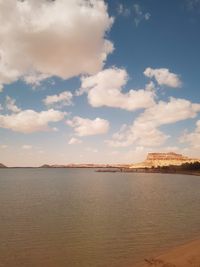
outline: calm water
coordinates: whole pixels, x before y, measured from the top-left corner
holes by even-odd
[[[151,252],[171,246],[200,235],[200,177],[179,175],[114,173],[97,173],[93,170],[83,169],[1,169],[0,175],[0,266],[13,267],[128,267],[148,256]]]

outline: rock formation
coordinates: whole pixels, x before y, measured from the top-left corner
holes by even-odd
[[[178,166],[184,164],[182,163],[187,163],[200,162],[200,159],[191,158],[172,152],[168,152],[170,153],[148,153],[146,160],[143,162],[134,164],[129,168],[148,168],[165,166],[174,165]]]

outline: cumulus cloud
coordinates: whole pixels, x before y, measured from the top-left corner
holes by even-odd
[[[61,107],[64,106],[71,105],[72,103],[72,97],[73,97],[72,93],[68,91],[65,91],[57,95],[53,95],[47,96],[46,97],[43,101],[47,106],[53,105],[57,105]]]
[[[155,78],[155,79],[159,85],[164,85],[169,87],[176,88],[181,86],[181,81],[178,75],[169,71],[168,69],[164,68],[157,69],[153,69],[149,67],[145,69],[144,74],[146,76],[150,78]]]
[[[200,121],[199,119],[196,123],[196,127],[194,131],[192,132],[186,132],[181,136],[180,141],[182,143],[189,143],[191,147],[196,148],[200,148]]]
[[[68,143],[69,145],[78,144],[82,143],[82,140],[78,139],[79,138],[72,137],[69,141]]]
[[[73,128],[77,136],[86,136],[103,134],[107,133],[107,132],[109,129],[109,123],[107,120],[99,118],[97,118],[93,120],[87,118],[77,117],[79,116],[75,117],[71,120],[66,121],[67,125],[68,125]]]
[[[37,112],[33,110],[25,110],[9,115],[0,115],[0,127],[23,133],[29,133],[41,131],[47,131],[52,129],[50,128],[49,127],[49,123],[61,121],[64,117],[65,113],[63,112],[57,111],[53,109],[50,109],[46,111]]]
[[[110,18],[107,11],[107,6],[103,0],[62,0],[56,1],[40,0],[26,0],[22,1],[10,0],[0,0],[0,83],[4,84],[13,82],[20,78],[30,83],[38,82],[50,76],[57,76],[64,79],[86,73],[93,74],[101,70],[107,57],[113,50],[113,44],[105,38],[106,33],[110,28],[113,22],[113,18]]]
[[[142,123],[148,124],[152,124],[156,126],[173,123],[183,120],[196,117],[198,112],[200,112],[200,104],[192,103],[188,100],[184,99],[180,99],[174,98],[171,97],[169,101],[170,102],[160,101],[155,105],[145,110],[139,117],[137,121],[141,124]]]
[[[127,125],[123,125],[120,130],[120,131],[114,134],[110,140],[106,140],[106,142],[109,146],[114,147],[125,147],[129,146],[133,144],[136,144],[140,146],[144,146],[148,147],[155,146],[153,147],[159,146],[165,143],[165,142],[169,137],[169,136],[165,134],[158,129],[154,126],[152,125],[148,125],[137,123],[137,119],[133,124],[129,126]]]
[[[11,97],[8,96],[7,95],[5,104],[7,109],[8,110],[14,113],[17,113],[21,111],[21,109],[17,107],[16,103],[15,105],[16,100],[11,98]]]
[[[158,146],[163,145],[169,137],[158,128],[162,125],[174,123],[183,120],[196,117],[198,112],[200,112],[200,104],[196,104],[184,99],[180,99],[170,98],[169,102],[160,101],[153,106],[147,109],[137,117],[131,126],[123,125],[119,132],[115,133],[112,137],[112,139],[107,141],[110,146],[117,147],[124,147],[136,143],[141,146]]]
[[[126,93],[122,92],[123,86],[127,83],[128,77],[126,70],[112,67],[108,69],[103,70],[96,74],[92,76],[86,77],[82,77],[82,81],[81,88],[79,94],[84,93],[82,92],[87,92],[88,96],[88,100],[91,106],[95,107],[99,107],[104,106],[125,109],[131,111],[142,108],[146,108],[152,106],[154,103],[154,93],[152,83],[151,84],[151,91],[149,85],[144,89],[134,90],[130,90]]]

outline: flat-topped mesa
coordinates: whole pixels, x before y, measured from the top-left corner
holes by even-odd
[[[175,152],[171,152],[167,153],[148,153],[146,160],[178,160],[182,161],[189,160],[189,158],[180,154],[174,153]]]
[[[134,164],[129,168],[148,168],[157,167],[174,165],[178,166],[183,164],[185,163],[189,163],[200,162],[200,159],[190,158],[173,152],[169,152],[167,153],[148,153],[146,160],[143,162]]]

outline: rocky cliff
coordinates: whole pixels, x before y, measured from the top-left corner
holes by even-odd
[[[129,168],[148,168],[164,166],[174,165],[178,166],[184,164],[182,163],[187,163],[200,162],[200,159],[191,158],[172,152],[168,152],[170,153],[150,153],[148,154],[146,160],[143,162],[134,164]]]
[[[149,161],[161,160],[162,162],[162,160],[167,161],[165,160],[170,161],[176,160],[181,161],[183,161],[188,160],[189,158],[180,154],[174,153],[175,152],[171,152],[167,153],[148,153],[146,160]]]

